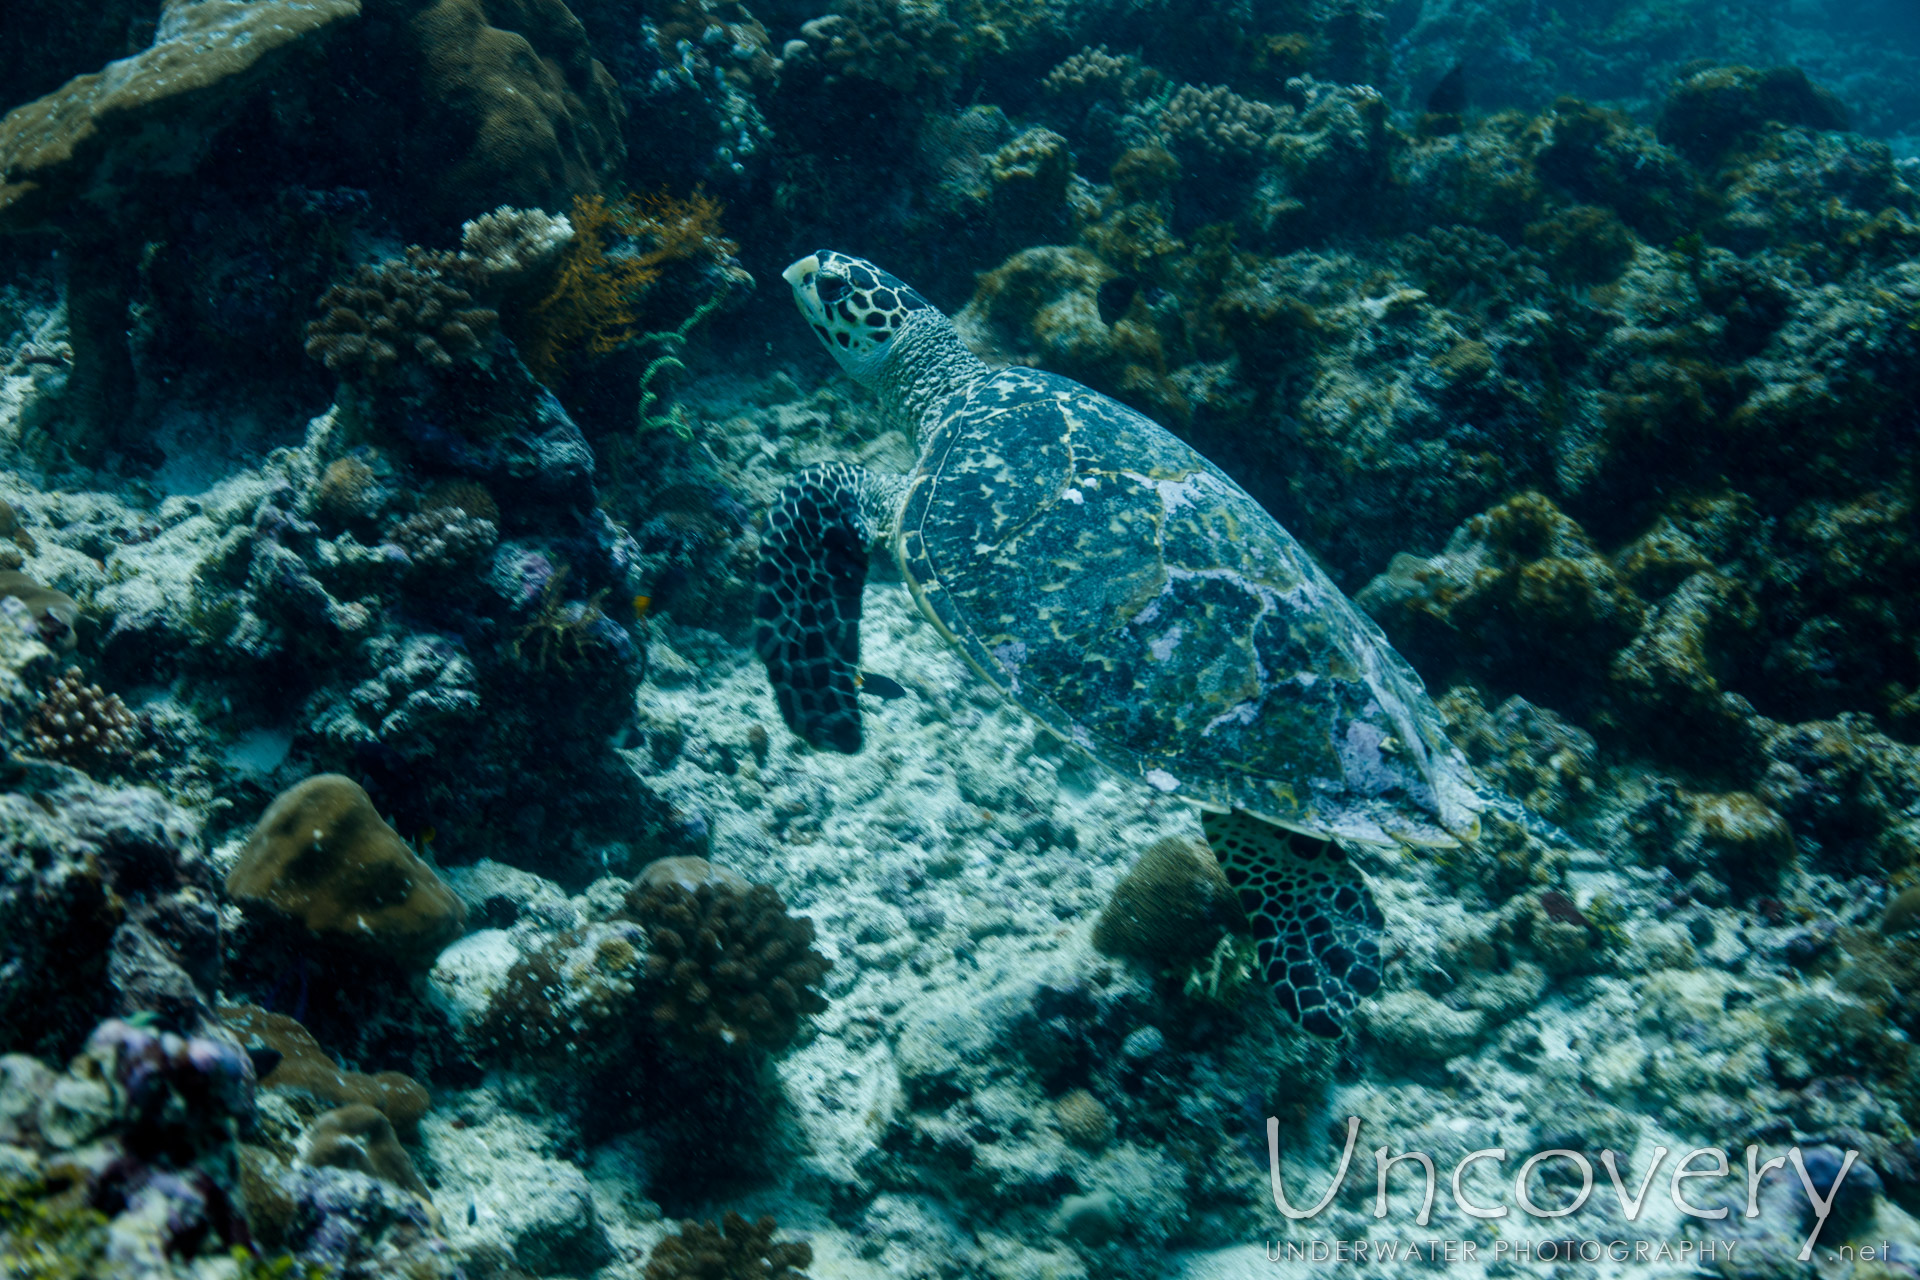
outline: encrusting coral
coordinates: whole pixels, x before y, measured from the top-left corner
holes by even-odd
[[[379,815],[363,788],[341,775],[322,774],[308,779],[278,796],[260,820],[225,884],[229,894],[245,903],[263,905],[298,921],[312,934],[412,966],[426,966],[464,927],[465,908],[435,873]]]
[[[262,1062],[259,1088],[284,1093],[296,1100],[297,1109],[311,1118],[341,1107],[367,1106],[379,1111],[402,1136],[412,1136],[431,1102],[425,1087],[400,1072],[384,1071],[369,1075],[341,1068],[302,1024],[290,1016],[247,1005],[220,1008],[219,1016],[233,1036]]]
[[[801,1242],[774,1242],[777,1223],[770,1215],[752,1223],[735,1211],[728,1210],[722,1223],[687,1221],[680,1232],[662,1240],[649,1255],[644,1272],[645,1280],[806,1280],[801,1270],[814,1260],[811,1246]]]
[[[303,1138],[302,1162],[315,1167],[334,1167],[354,1170],[380,1179],[411,1192],[426,1200],[431,1198],[427,1187],[418,1175],[388,1116],[374,1107],[356,1102],[327,1112],[315,1120]]]
[[[41,584],[25,573],[14,569],[0,570],[0,602],[8,598],[17,600],[33,630],[50,649],[70,651],[77,645],[76,624],[79,618],[79,606],[69,595]]]

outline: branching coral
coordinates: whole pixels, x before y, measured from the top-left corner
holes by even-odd
[[[805,33],[819,32],[825,43],[818,56],[832,72],[880,84],[901,94],[932,95],[943,89],[961,58],[960,28],[936,9],[899,0],[836,0],[831,16],[806,25]]]
[[[572,213],[573,236],[561,257],[552,290],[532,307],[526,323],[525,358],[537,377],[550,382],[574,362],[591,361],[642,339],[643,301],[671,262],[720,262],[735,252],[738,246],[721,233],[722,204],[699,190],[684,201],[661,194],[629,196],[614,204],[597,195],[576,198]],[[668,331],[681,339],[685,332]]]
[[[490,343],[499,314],[473,304],[471,261],[454,255],[429,253],[414,246],[405,257],[358,267],[349,281],[332,286],[319,300],[323,315],[307,326],[307,353],[350,382],[386,381],[411,364],[439,372],[482,354]]]
[[[1185,84],[1172,95],[1160,112],[1160,125],[1173,147],[1217,161],[1264,158],[1288,114],[1267,104],[1242,97],[1225,86],[1201,87]]]
[[[680,1233],[663,1239],[648,1257],[644,1280],[806,1280],[800,1269],[811,1264],[813,1257],[811,1246],[797,1242],[774,1242],[772,1238],[778,1224],[770,1216],[751,1223],[737,1212],[727,1211],[723,1224],[688,1221]]]
[[[830,968],[830,962],[813,948],[814,930],[811,919],[789,916],[778,892],[760,884],[741,890],[724,882],[704,883],[690,891],[679,883],[641,884],[629,897],[627,912],[648,929],[652,952],[648,963],[649,977],[663,987],[652,1014],[661,1031],[683,1051],[698,1055],[717,1049],[741,1054],[755,1048],[776,1051],[788,1045],[797,1033],[803,1016],[824,1011],[827,1001],[814,989]]]
[[[131,762],[142,735],[138,722],[118,695],[105,692],[99,685],[86,683],[79,667],[71,667],[53,681],[29,718],[24,731],[25,746],[33,754],[91,771],[107,767],[123,767]]]
[[[1167,78],[1131,54],[1115,55],[1103,46],[1084,48],[1051,69],[1042,84],[1049,94],[1060,97],[1107,98],[1131,105],[1161,90]]]

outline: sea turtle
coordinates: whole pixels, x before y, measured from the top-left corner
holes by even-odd
[[[1023,367],[992,368],[967,350],[952,322],[901,281],[861,259],[821,250],[785,271],[801,311],[840,364],[916,436],[919,461],[910,476],[884,475],[840,462],[808,467],[787,483],[767,517],[757,575],[756,642],[786,724],[816,748],[859,751],[858,626],[871,545],[888,544],[920,609],[976,670],[1054,734],[1145,786],[1198,804],[1205,834],[1254,927],[1261,970],[1282,1007],[1314,1035],[1337,1037],[1359,999],[1379,987],[1381,914],[1341,846],[1449,845],[1474,836],[1484,800],[1416,674],[1290,535],[1224,472],[1144,415],[1064,377]]]

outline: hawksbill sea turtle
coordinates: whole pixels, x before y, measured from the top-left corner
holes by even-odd
[[[873,546],[888,546],[922,612],[979,673],[1053,733],[1125,776],[1200,807],[1203,831],[1254,928],[1260,969],[1282,1007],[1312,1034],[1337,1038],[1360,999],[1379,988],[1382,918],[1365,880],[1341,847],[1443,846],[1474,838],[1485,800],[1416,674],[1288,533],[1222,470],[1144,415],[1066,378],[1025,367],[993,368],[968,351],[950,320],[904,283],[863,260],[825,250],[796,261],[784,274],[805,317],[848,374],[874,390],[893,419],[914,431],[919,461],[910,476],[885,475],[840,462],[808,467],[790,480],[767,517],[757,575],[756,643],[785,723],[813,746],[852,754],[863,744],[857,685],[862,592]]]

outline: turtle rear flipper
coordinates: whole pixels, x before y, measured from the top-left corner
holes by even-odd
[[[1277,1002],[1311,1034],[1336,1039],[1360,999],[1379,989],[1381,967],[1378,942],[1384,921],[1363,878],[1335,843],[1284,830],[1236,810],[1229,814],[1202,813],[1203,830],[1254,930],[1261,972],[1271,986]]]
[[[756,648],[765,664],[780,713],[790,728],[813,746],[851,754],[861,749],[862,735],[856,678],[859,655],[859,623],[874,526],[874,476],[858,467],[829,462],[803,469],[784,487],[768,514],[756,574]]]

